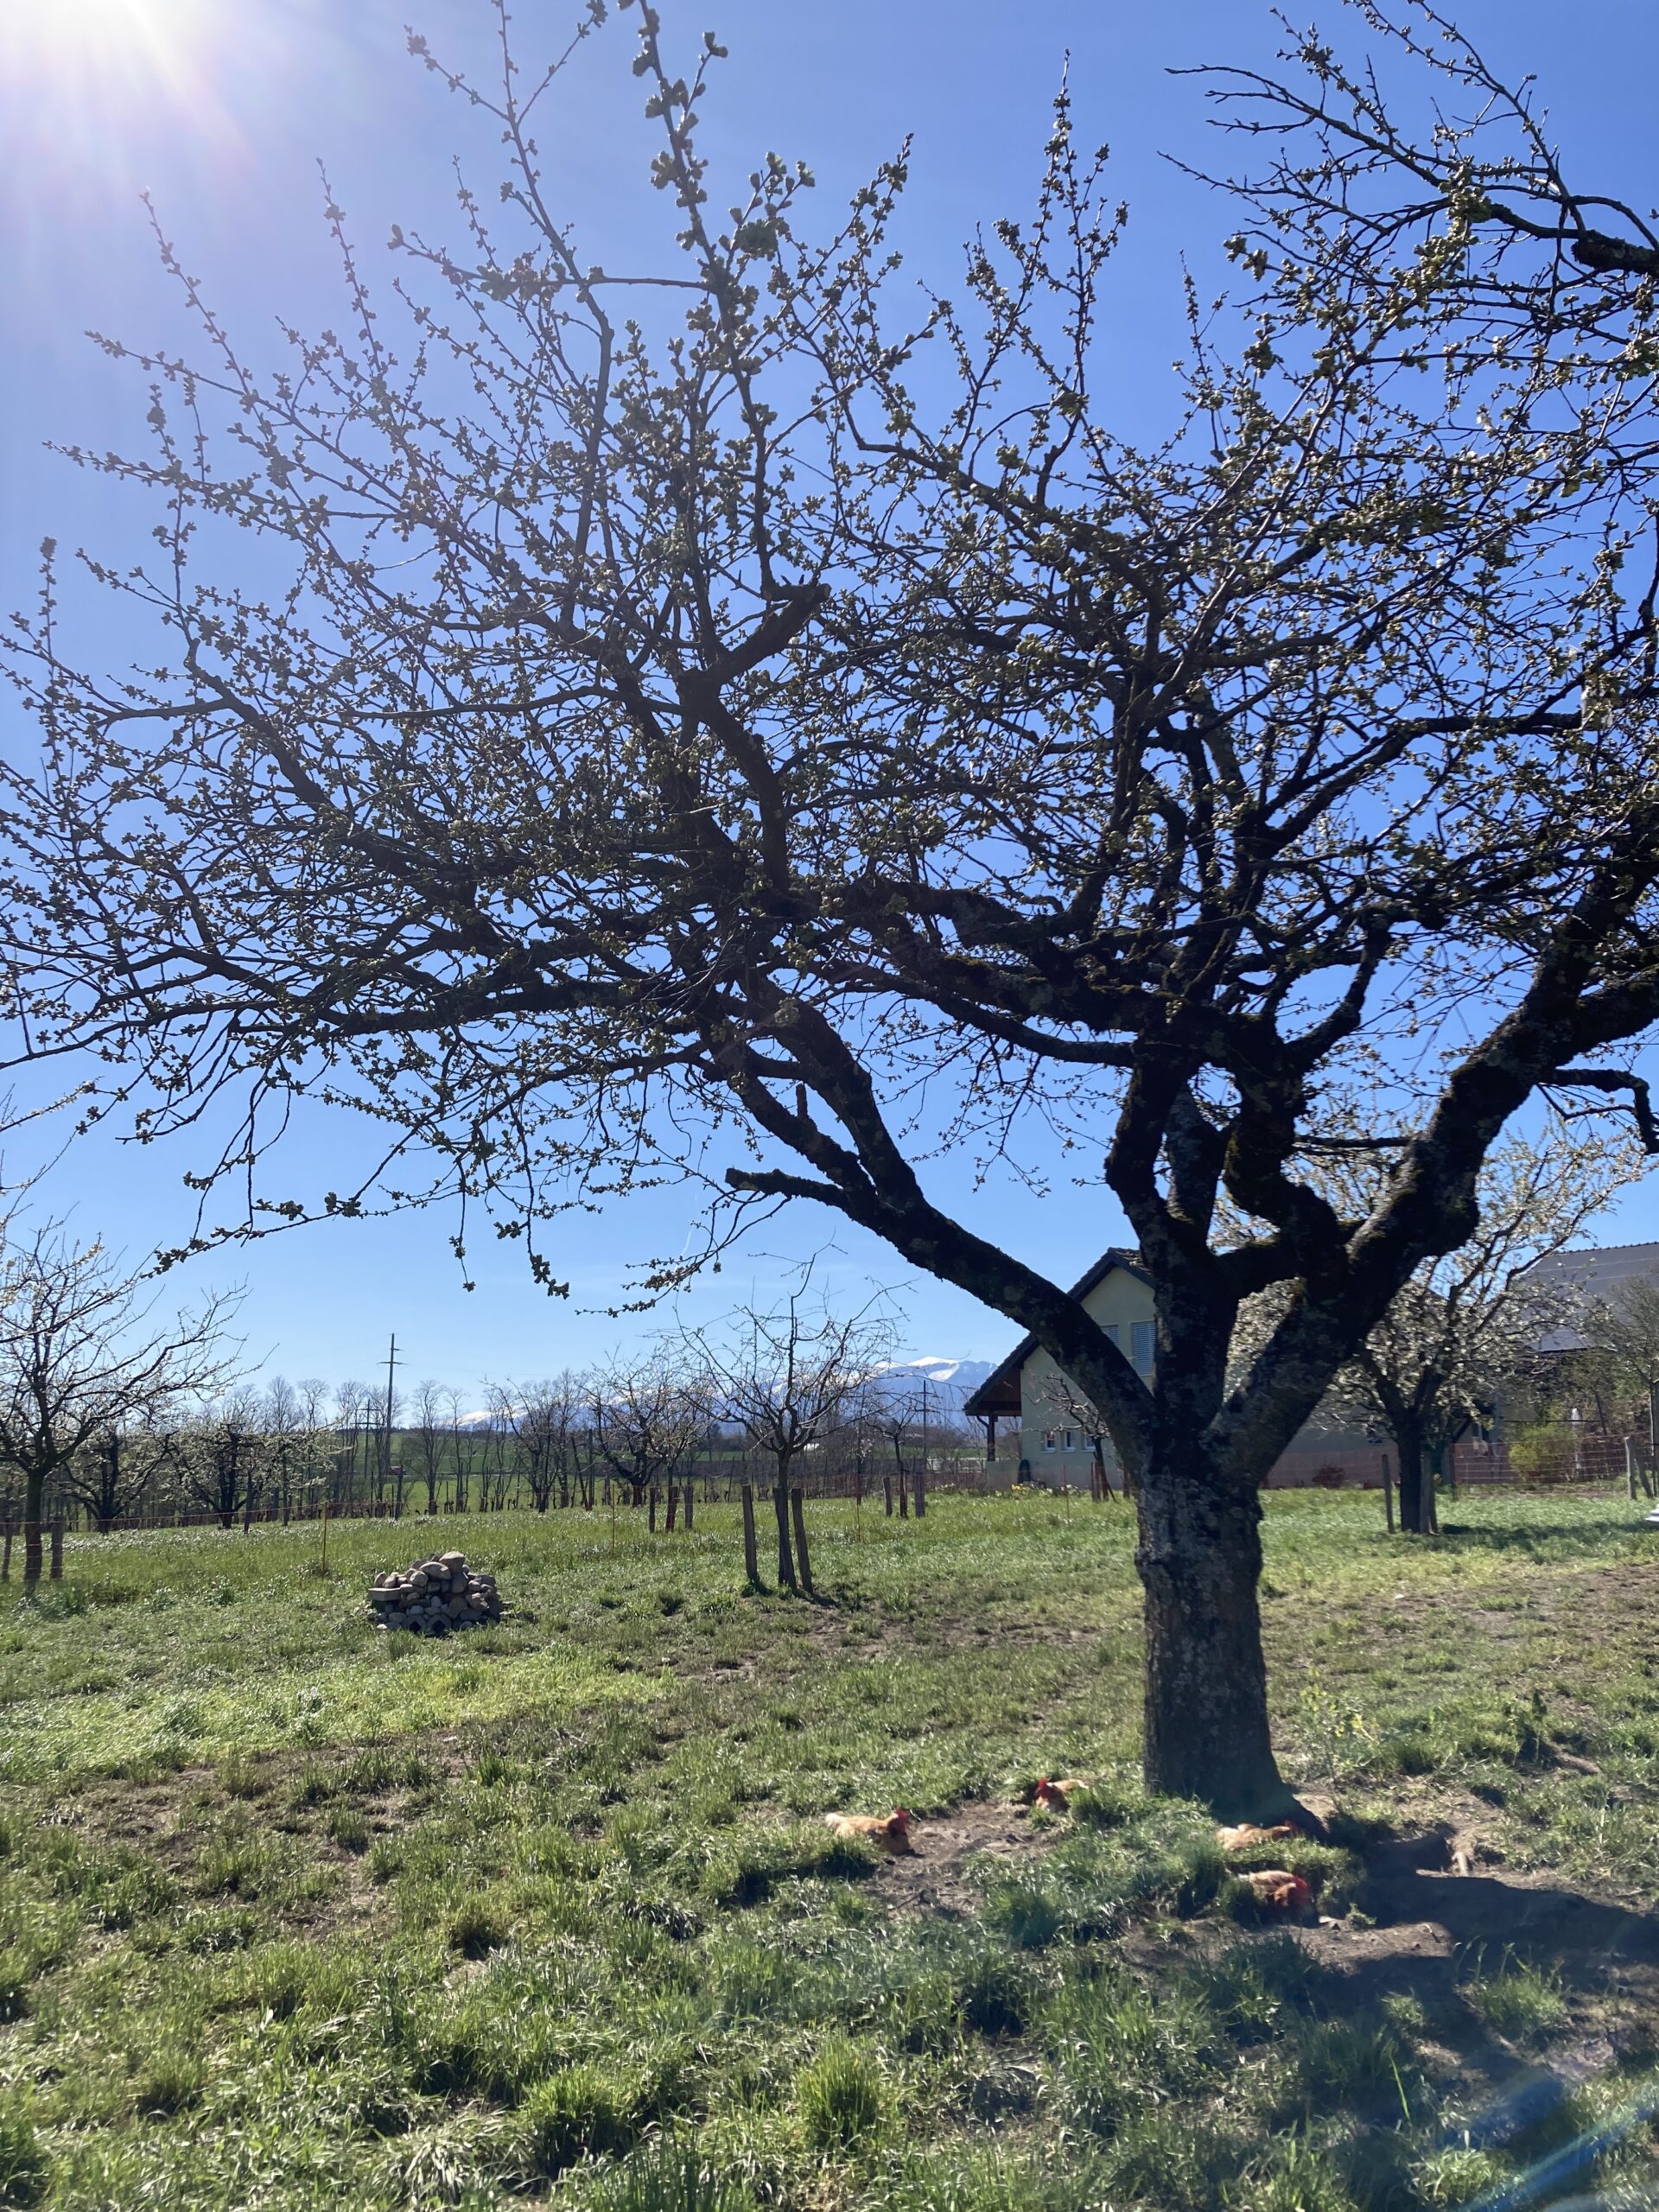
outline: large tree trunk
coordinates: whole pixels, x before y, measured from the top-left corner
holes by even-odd
[[[25,1477],[24,1528],[25,1541],[23,1580],[26,1586],[38,1583],[43,1570],[43,1554],[41,1516],[44,1486],[44,1475],[29,1471]]]
[[[1402,1532],[1424,1534],[1433,1532],[1432,1494],[1427,1479],[1421,1427],[1408,1419],[1395,1422],[1394,1434],[1399,1464],[1399,1524]]]
[[[1229,1818],[1253,1817],[1282,1806],[1287,1798],[1271,1748],[1257,1590],[1261,1566],[1260,1504],[1255,1486],[1228,1483],[1211,1471],[1173,1461],[1147,1467],[1139,1489],[1140,1546],[1136,1560],[1145,1594],[1144,1761],[1147,1787],[1159,1793],[1199,1798]]]

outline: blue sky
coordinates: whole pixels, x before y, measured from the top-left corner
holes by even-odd
[[[277,315],[305,327],[334,319],[340,302],[320,223],[319,159],[365,246],[376,250],[393,221],[453,230],[448,150],[466,140],[464,118],[403,52],[410,17],[446,53],[474,47],[482,10],[459,0],[38,0],[0,26],[0,226],[9,334],[0,354],[0,602],[15,607],[30,593],[34,550],[43,536],[137,556],[145,518],[128,498],[43,451],[49,440],[131,447],[146,400],[140,386],[86,340],[92,327],[143,343],[176,334],[137,195],[151,192],[161,222],[225,316],[257,347]],[[973,224],[1022,208],[1066,54],[1084,137],[1107,140],[1133,216],[1116,289],[1112,374],[1127,427],[1159,419],[1177,346],[1180,254],[1205,274],[1230,223],[1225,206],[1159,161],[1160,149],[1220,163],[1198,85],[1166,73],[1203,60],[1266,61],[1276,27],[1255,0],[1056,0],[1037,8],[995,0],[661,0],[671,38],[715,29],[730,48],[704,137],[741,176],[768,147],[811,163],[825,211],[910,132],[916,146],[903,239],[912,266],[949,288]],[[687,1205],[663,1193],[646,1205],[571,1223],[557,1249],[574,1298],[552,1304],[533,1288],[512,1246],[475,1253],[476,1291],[463,1292],[439,1215],[304,1230],[212,1267],[213,1281],[245,1280],[249,1347],[290,1375],[366,1373],[396,1329],[412,1377],[431,1373],[465,1385],[582,1363],[650,1325],[588,1313],[619,1294],[624,1258],[679,1245]],[[1459,18],[1505,74],[1538,73],[1562,143],[1599,185],[1648,204],[1659,194],[1650,91],[1659,74],[1659,9],[1649,0],[1466,0]],[[750,1254],[693,1299],[699,1320],[817,1249],[831,1282],[893,1285],[907,1351],[999,1357],[1010,1326],[950,1288],[910,1277],[880,1248],[840,1224],[804,1212],[770,1224]],[[549,168],[572,213],[613,237],[639,200],[627,17],[621,18],[543,137]],[[185,1149],[75,1146],[41,1184],[38,1203],[140,1255],[188,1230]],[[1105,1196],[1039,1198],[1011,1183],[971,1192],[962,1175],[939,1172],[988,1230],[1059,1274],[1079,1270],[1123,1229]],[[296,1167],[320,1167],[356,1136],[316,1115],[296,1131]],[[1659,1234],[1651,1187],[1632,1193],[1601,1230],[1610,1242]],[[525,0],[517,19],[526,51],[575,16],[575,0]],[[91,596],[68,610],[113,662],[131,647]],[[1319,19],[1352,49],[1363,44],[1359,23],[1335,3]],[[15,1146],[8,1173],[33,1163]]]

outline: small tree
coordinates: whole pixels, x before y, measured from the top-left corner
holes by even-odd
[[[26,1582],[37,1581],[42,1568],[41,1514],[46,1489],[81,1456],[128,1431],[161,1424],[185,1398],[223,1384],[236,1363],[223,1332],[234,1301],[214,1296],[165,1325],[155,1326],[155,1299],[143,1277],[126,1274],[100,1244],[77,1246],[54,1225],[0,1243],[0,1463],[16,1468],[22,1478]]]
[[[738,1427],[751,1448],[771,1461],[779,1584],[792,1590],[798,1585],[790,1523],[790,1487],[799,1461],[834,1430],[889,1347],[891,1330],[866,1310],[849,1319],[836,1316],[825,1304],[808,1302],[807,1287],[780,1306],[766,1311],[745,1306],[734,1317],[728,1335],[716,1341],[699,1332],[688,1336],[688,1345],[706,1376],[709,1396],[717,1417]]]
[[[436,1515],[442,1458],[448,1429],[448,1405],[450,1394],[439,1383],[428,1378],[418,1384],[414,1394],[412,1421],[409,1434],[414,1448],[416,1466],[425,1485],[428,1514]]]
[[[633,1364],[617,1360],[588,1378],[586,1395],[597,1452],[615,1479],[627,1484],[632,1505],[641,1504],[651,1487],[677,1471],[692,1451],[701,1431],[704,1407],[696,1374],[661,1346],[645,1359]]]

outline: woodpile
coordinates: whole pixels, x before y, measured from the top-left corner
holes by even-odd
[[[369,1593],[369,1611],[379,1628],[441,1637],[461,1629],[483,1625],[500,1618],[505,1609],[493,1575],[469,1568],[463,1554],[453,1551],[420,1560],[404,1573],[392,1572],[378,1574]]]

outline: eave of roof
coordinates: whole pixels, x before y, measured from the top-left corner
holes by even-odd
[[[981,1418],[1020,1412],[1020,1376],[1024,1363],[1039,1344],[1035,1336],[1028,1333],[963,1403],[964,1414]],[[1085,1298],[1116,1268],[1150,1287],[1152,1280],[1140,1262],[1138,1252],[1110,1247],[1071,1290],[1072,1298]]]

